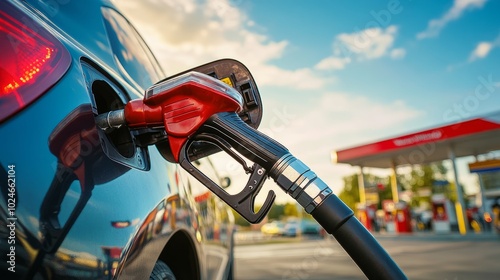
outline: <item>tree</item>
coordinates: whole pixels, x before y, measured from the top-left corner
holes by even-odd
[[[416,207],[430,205],[432,193],[441,192],[435,183],[438,181],[445,181],[447,169],[441,161],[437,163],[425,164],[412,166],[410,173],[399,176],[399,181],[402,185],[404,189],[412,192],[412,199],[410,202],[410,206]],[[446,185],[443,193],[450,195],[449,189],[449,185]]]
[[[273,204],[268,214],[268,219],[271,220],[280,220],[283,216],[285,211],[284,210],[284,205],[282,204]]]
[[[375,193],[378,197],[378,209],[382,208],[382,201],[388,199],[392,199],[392,193],[390,185],[390,177],[383,178],[372,174],[364,174],[365,192],[368,193]],[[355,211],[356,203],[360,202],[359,189],[359,174],[352,174],[354,175],[347,176],[343,178],[344,184],[344,189],[340,192],[339,197],[348,206]],[[378,187],[383,186],[383,189]]]
[[[287,217],[299,217],[299,212],[295,203],[289,203],[291,202],[284,204],[284,215]]]
[[[359,183],[358,174],[354,174],[349,176],[343,177],[344,184],[344,188],[343,189],[340,193],[338,197],[348,206],[355,211],[355,207],[356,203],[360,201],[359,192]]]
[[[412,166],[412,170],[406,174],[398,174],[398,183],[404,190],[411,191],[413,194],[410,205],[414,207],[430,205],[431,195],[434,193],[443,193],[452,201],[456,201],[455,184],[451,183],[440,187],[437,186],[436,182],[441,182],[446,181],[447,168],[441,162],[429,164],[417,165]],[[364,174],[365,192],[378,192],[379,203],[378,207],[380,210],[382,201],[388,199],[393,199],[390,181],[390,177],[383,178],[372,174]],[[345,202],[351,209],[355,210],[356,203],[360,202],[359,191],[359,174],[354,174],[343,178],[344,184],[343,190],[339,193],[339,198]],[[386,186],[382,189],[377,189],[378,183]]]
[[[393,198],[392,194],[391,177],[389,176],[385,178],[380,178],[378,179],[380,182],[384,187],[384,189],[379,189],[378,192],[379,196],[379,200],[378,209],[382,209],[382,202],[385,200],[392,200]]]
[[[238,213],[233,209],[231,207],[231,210],[233,213],[235,220],[235,224],[244,227],[249,227],[250,225],[250,223],[246,220]]]

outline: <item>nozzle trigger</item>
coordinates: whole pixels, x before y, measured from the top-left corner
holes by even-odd
[[[259,223],[267,215],[273,203],[276,196],[274,191],[270,190],[260,210],[254,213],[254,205],[255,199],[259,192],[267,176],[267,171],[262,167],[256,163],[250,169],[243,160],[228,147],[228,143],[216,136],[210,135],[199,135],[194,139],[187,142],[181,149],[179,160],[180,165],[188,172],[203,184],[244,218],[251,223]],[[212,143],[227,153],[238,161],[244,167],[246,171],[250,171],[251,175],[246,185],[241,192],[231,195],[195,167],[189,159],[188,152],[189,147],[195,140]]]

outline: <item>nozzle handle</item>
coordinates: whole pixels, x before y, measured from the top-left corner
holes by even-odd
[[[199,130],[198,133],[205,133],[213,135],[218,135],[226,141],[237,151],[243,156],[261,166],[270,172],[272,172],[274,166],[280,159],[289,153],[287,148],[273,139],[249,126],[234,112],[223,112],[212,115]]]
[[[179,162],[182,167],[224,201],[249,222],[254,223],[260,222],[268,213],[275,199],[275,195],[273,191],[269,191],[267,196],[261,208],[257,211],[254,210],[254,201],[267,177],[271,176],[270,171],[274,169],[274,165],[283,157],[289,154],[288,150],[284,146],[246,124],[235,112],[223,112],[212,115],[182,147],[179,156]],[[195,167],[191,164],[191,160],[188,152],[191,144],[197,141],[201,141],[211,143],[227,153],[238,161],[243,166],[246,171],[251,173],[248,183],[240,193],[233,195],[229,194]],[[243,156],[254,163],[253,168],[248,168],[244,160],[238,156]],[[238,155],[233,151],[235,150],[240,154]]]
[[[251,223],[259,223],[268,213],[273,203],[276,196],[273,190],[269,191],[267,197],[259,210],[255,212],[255,199],[263,185],[267,177],[267,173],[265,169],[260,166],[256,163],[248,171],[252,173],[244,189],[236,194],[230,194],[199,170],[192,164],[188,154],[189,147],[195,140],[200,140],[212,143],[232,156],[237,157],[239,156],[230,154],[232,153],[223,139],[219,139],[217,136],[203,135],[199,135],[189,142],[181,148],[181,152],[179,158],[179,163],[183,168],[225,202],[244,218]]]

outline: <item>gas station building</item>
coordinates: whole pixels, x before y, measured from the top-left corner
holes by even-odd
[[[451,170],[456,186],[460,184],[456,158],[475,155],[476,162],[469,164],[470,172],[477,173],[479,177],[480,193],[483,214],[492,212],[487,205],[486,201],[497,201],[500,196],[500,159],[492,159],[485,161],[478,161],[478,156],[500,150],[500,112],[492,114],[428,129],[354,147],[332,151],[332,163],[349,164],[360,168],[359,184],[361,205],[366,204],[365,184],[363,168],[367,167],[388,169],[392,169],[391,184],[393,202],[387,206],[397,209],[404,209],[403,202],[400,195],[401,190],[398,185],[396,173],[396,167],[430,163],[446,160],[451,160]],[[441,208],[434,209],[434,231],[439,224],[439,215],[443,213],[445,218],[453,212],[457,222],[460,233],[464,235],[467,231],[467,219],[464,195],[461,188],[457,187],[457,199],[453,211],[446,211],[443,204]],[[408,225],[409,215],[401,212],[399,219],[400,224],[396,226],[395,232],[405,232],[404,224]],[[398,220],[397,214],[393,219]],[[442,199],[437,196],[436,200]],[[438,206],[439,201],[435,201]]]

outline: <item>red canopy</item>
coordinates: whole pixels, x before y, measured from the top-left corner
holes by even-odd
[[[452,149],[456,157],[482,154],[496,150],[500,150],[500,111],[499,113],[433,128],[355,147],[343,149],[332,153],[332,160],[336,163],[347,163],[356,166],[386,168],[401,165],[426,163],[448,159],[450,149]]]

